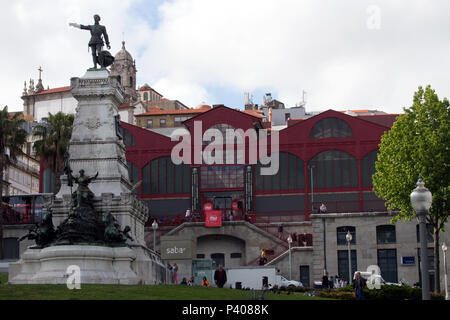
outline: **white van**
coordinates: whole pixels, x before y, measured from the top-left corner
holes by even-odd
[[[230,268],[226,269],[227,275],[227,280],[226,287],[247,289],[259,290],[263,289],[263,285],[266,281],[267,284],[267,288],[271,288],[275,285],[279,287],[283,286],[288,287],[298,286],[302,286],[301,282],[293,280],[289,280],[282,276],[277,273],[277,269],[273,267],[255,267],[246,267]]]

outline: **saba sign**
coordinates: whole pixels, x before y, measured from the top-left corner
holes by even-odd
[[[161,239],[161,258],[164,260],[177,260],[192,259],[195,252],[195,245],[193,241],[190,237],[176,236],[162,236]]]

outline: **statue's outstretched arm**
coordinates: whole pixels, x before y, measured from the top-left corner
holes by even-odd
[[[79,24],[73,23],[69,23],[69,27],[70,26],[81,29],[81,25]]]

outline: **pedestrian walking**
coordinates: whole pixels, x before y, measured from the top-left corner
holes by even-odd
[[[216,284],[219,288],[223,288],[224,285],[227,281],[226,271],[224,270],[222,265],[220,263],[219,266],[214,275],[214,280]]]
[[[185,215],[185,219],[187,222],[191,222],[191,211],[189,207],[186,211]]]
[[[357,272],[355,276],[355,280],[353,282],[353,287],[355,291],[356,300],[365,300],[365,298],[363,290],[365,287],[366,283],[365,279],[361,277],[360,272]]]
[[[282,234],[283,236],[283,226],[280,224],[279,223],[278,230],[279,238],[281,239],[283,238]]]

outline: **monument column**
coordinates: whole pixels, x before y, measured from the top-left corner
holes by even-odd
[[[125,157],[125,147],[122,140],[117,136],[115,116],[118,115],[118,106],[124,101],[124,93],[119,82],[115,77],[111,77],[107,69],[102,69],[95,71],[87,71],[83,77],[71,79],[72,94],[78,101],[69,150],[70,156],[70,165],[74,175],[78,174],[79,170],[83,169],[90,176],[99,173],[98,178],[89,185],[95,196],[101,196],[102,193],[113,193],[116,197],[123,193],[128,193],[131,189]],[[61,197],[65,194],[70,194],[70,188],[66,185],[67,177],[63,176],[62,187],[57,197]]]

